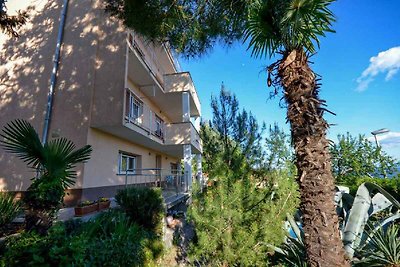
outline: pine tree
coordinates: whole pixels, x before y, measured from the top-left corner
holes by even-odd
[[[232,176],[232,171],[222,177],[211,187],[202,193],[195,191],[192,204],[189,211],[189,218],[196,227],[196,242],[191,245],[189,254],[192,260],[200,262],[207,266],[265,266],[268,262],[268,252],[270,252],[270,245],[280,245],[284,239],[286,231],[283,227],[287,212],[293,214],[298,204],[298,195],[293,176],[271,174],[262,184],[250,176],[246,176],[239,180]]]
[[[18,10],[17,15],[8,15],[7,12],[6,4],[6,0],[0,0],[0,30],[9,35],[14,37],[18,37],[19,36],[18,31],[19,28],[26,23],[28,16],[26,11],[19,11]]]

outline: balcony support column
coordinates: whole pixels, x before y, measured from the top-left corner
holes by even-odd
[[[201,154],[197,154],[196,156],[197,172],[196,177],[201,189],[202,190],[204,186],[204,183],[202,175],[202,156]]]
[[[182,122],[190,122],[190,116],[191,118],[190,109],[190,97],[189,92],[183,92],[182,95]]]
[[[184,156],[183,154],[184,164],[184,172],[185,190],[187,191],[191,189],[192,183],[192,168],[191,159],[192,161],[191,145],[189,144],[185,144],[184,146],[183,144],[183,148]]]

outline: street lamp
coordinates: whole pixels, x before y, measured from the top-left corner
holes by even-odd
[[[376,146],[378,147],[380,146],[378,141],[377,139],[377,135],[381,134],[388,133],[390,130],[386,128],[381,128],[383,129],[376,130],[371,132],[371,133],[374,137],[375,138]]]

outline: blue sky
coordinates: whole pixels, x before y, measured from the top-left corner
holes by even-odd
[[[371,138],[371,131],[382,128],[389,128],[390,132],[379,137],[384,150],[400,160],[400,70],[400,40],[400,0],[339,0],[332,5],[332,9],[336,16],[337,20],[334,26],[336,33],[321,39],[321,47],[317,54],[310,60],[314,62],[313,69],[322,76],[322,82],[321,97],[327,101],[328,107],[338,116],[326,115],[327,122],[337,124],[329,129],[328,136],[335,141],[338,134],[349,132],[354,135],[363,134]],[[270,125],[276,122],[288,132],[289,127],[285,122],[286,110],[279,107],[279,99],[267,100],[271,89],[266,86],[266,75],[263,68],[274,61],[268,58],[256,59],[251,57],[244,44],[238,43],[229,48],[217,46],[207,55],[195,60],[180,60],[183,69],[191,72],[194,81],[202,104],[203,119],[208,119],[212,117],[210,106],[210,96],[218,94],[222,81],[230,91],[237,95],[241,106],[253,112],[259,121],[263,121]]]

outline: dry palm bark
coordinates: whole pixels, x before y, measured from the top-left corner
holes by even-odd
[[[325,134],[329,124],[323,119],[324,107],[324,101],[319,99],[318,94],[319,87],[316,76],[309,66],[307,56],[303,50],[294,50],[285,53],[277,68],[279,81],[284,90],[284,96],[288,106],[287,117],[290,122],[292,137],[296,155],[296,163],[301,195],[301,209],[303,216],[305,239],[308,261],[311,266],[327,267],[332,266],[350,266],[346,260],[342,242],[339,233],[338,217],[334,205],[334,179],[332,175],[329,151],[329,144]]]

